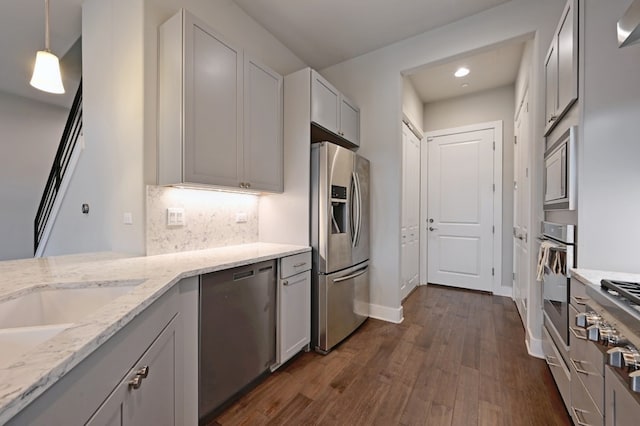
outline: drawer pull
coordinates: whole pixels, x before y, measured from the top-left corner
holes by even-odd
[[[561,367],[561,365],[550,360],[555,359],[555,357],[551,356],[546,356],[545,360],[549,366],[560,367]]]
[[[137,389],[141,386],[143,379],[147,377],[149,372],[149,368],[148,366],[144,366],[137,371],[135,377],[131,380],[128,383],[130,389]]]
[[[572,327],[569,327],[569,329],[574,336],[578,339],[583,340],[587,340],[586,332],[583,331],[585,330],[580,329],[576,329]],[[584,332],[584,335],[579,334],[579,332]]]
[[[571,299],[578,305],[584,306],[589,300],[589,298],[576,296],[571,296]]]
[[[299,262],[301,263],[297,263],[293,265],[294,268],[298,268],[303,266],[306,265],[307,262]]]
[[[581,374],[587,375],[591,375],[591,373],[583,368],[578,367],[578,364],[582,366],[582,362],[584,361],[576,360],[572,359],[574,358],[570,358],[571,363],[576,371],[577,372]]]
[[[586,411],[578,409],[572,406],[572,410],[577,423],[580,426],[591,426],[590,424],[586,423],[586,422],[582,414],[587,412]]]

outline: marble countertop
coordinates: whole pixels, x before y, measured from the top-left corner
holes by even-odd
[[[136,257],[112,253],[85,254],[0,262],[0,303],[16,298],[40,289],[55,288],[79,288],[95,286],[128,285],[139,282],[131,291],[115,299],[32,350],[15,362],[0,366],[0,425],[6,422],[55,383],[63,376],[183,278],[310,251],[310,247],[278,244],[253,243],[221,248],[142,257]]]
[[[621,281],[625,281],[640,282],[640,274],[636,273],[629,273],[587,269],[577,268],[572,270],[572,276],[576,278],[584,284],[589,285],[596,288],[600,288],[600,281],[603,279],[611,279]]]

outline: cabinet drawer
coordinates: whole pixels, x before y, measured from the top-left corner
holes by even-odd
[[[590,298],[587,297],[585,285],[577,279],[572,278],[570,284],[570,304],[579,312],[586,312],[586,306]]]
[[[295,255],[281,258],[280,269],[280,278],[286,278],[304,271],[311,269],[311,252],[306,252]]]
[[[580,380],[572,380],[571,385],[571,391],[572,403],[570,412],[575,425],[591,425],[589,426],[603,425],[603,417],[602,412],[598,409]],[[571,372],[572,376],[576,374],[576,371],[571,367]]]
[[[571,407],[571,396],[570,373],[564,361],[555,346],[548,332],[544,326],[543,329],[542,343],[546,361],[554,378],[557,387],[567,408]]]

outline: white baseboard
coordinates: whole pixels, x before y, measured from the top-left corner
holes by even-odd
[[[542,340],[531,337],[529,332],[527,329],[527,335],[525,341],[529,355],[537,358],[544,359],[545,358],[542,346]]]
[[[494,290],[493,294],[497,296],[502,296],[506,297],[513,298],[513,288],[510,286],[502,286]]]
[[[369,304],[369,317],[381,320],[398,324],[404,320],[403,313],[403,307],[395,308],[373,304]]]

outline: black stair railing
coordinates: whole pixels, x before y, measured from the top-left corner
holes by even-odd
[[[71,157],[82,131],[82,81],[81,81],[75,96],[54,160],[34,221],[34,255],[38,249],[60,188],[61,183],[68,168]]]

